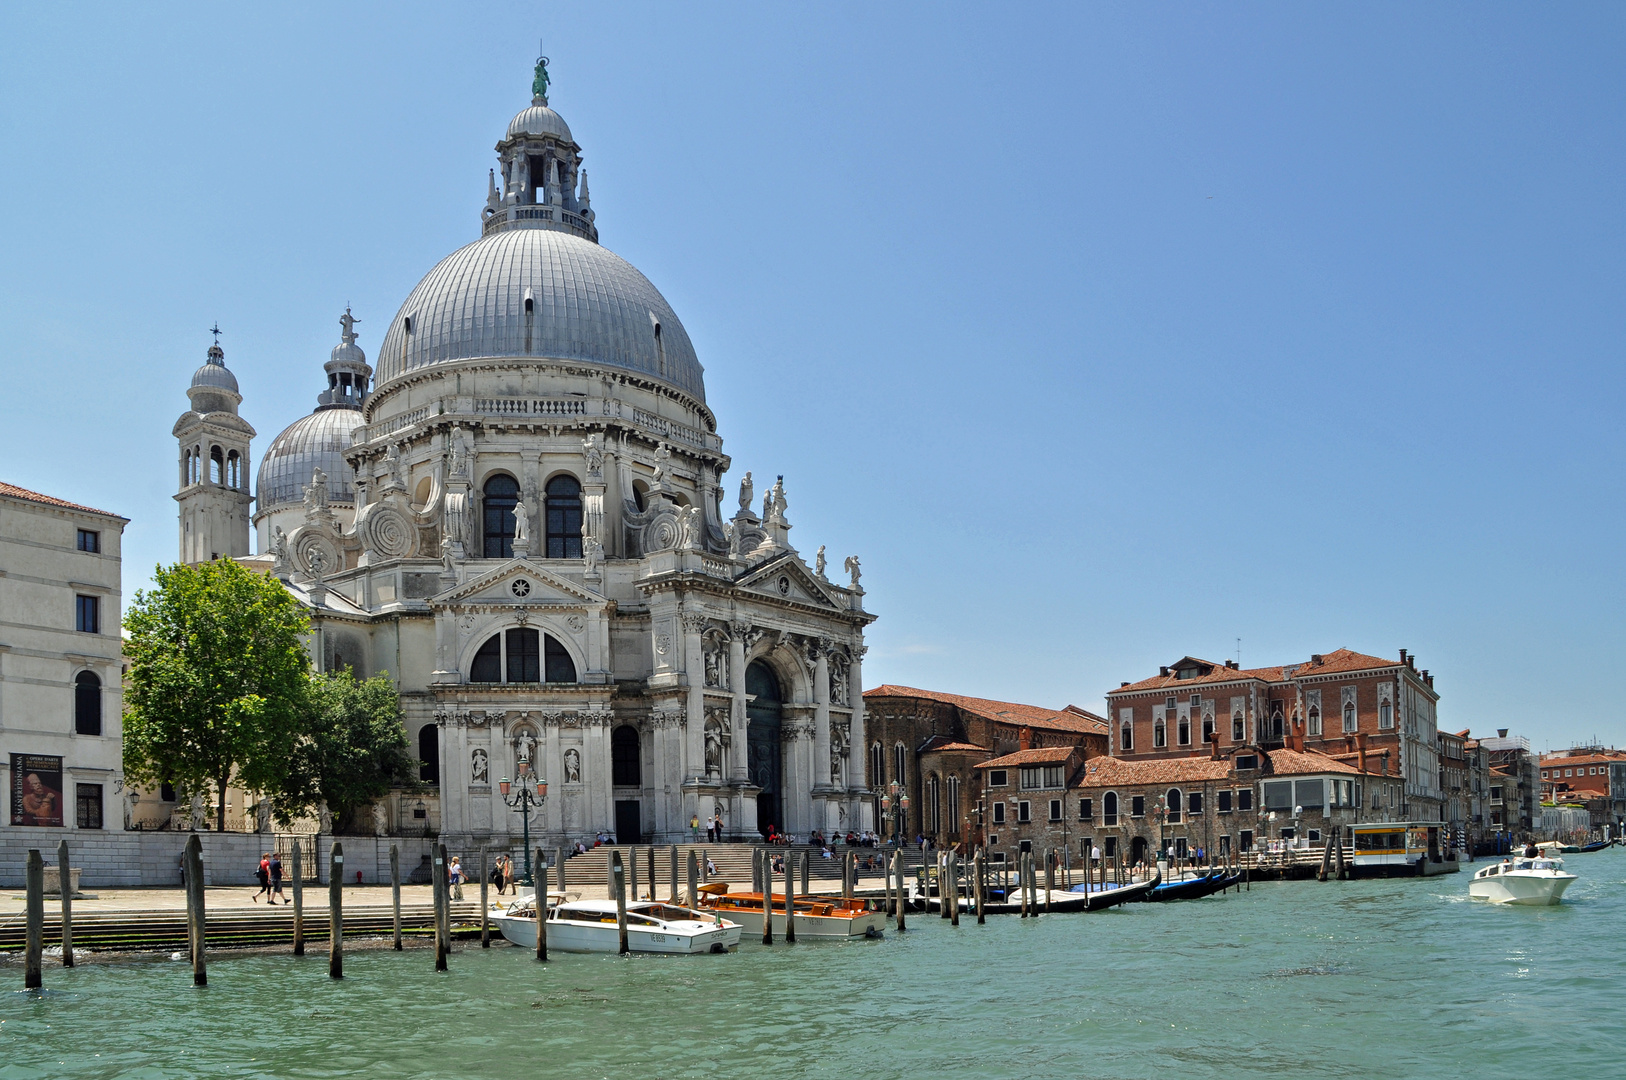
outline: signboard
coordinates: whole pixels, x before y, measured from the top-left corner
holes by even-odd
[[[62,827],[63,823],[63,797],[62,760],[60,756],[11,753],[11,825]]]

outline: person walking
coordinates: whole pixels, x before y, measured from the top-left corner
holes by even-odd
[[[273,852],[270,857],[268,866],[272,888],[272,890],[267,902],[274,904],[280,897],[285,905],[292,902],[284,896],[283,889],[284,872],[282,863],[278,854]]]
[[[266,895],[269,901],[271,895],[269,862],[271,853],[264,853],[255,871],[255,875],[260,887],[259,891],[252,897],[253,901],[257,902],[261,894]]]
[[[489,882],[495,886],[496,894],[500,896],[504,894],[505,884],[504,861],[506,856],[499,854],[494,859],[489,875]]]
[[[692,843],[698,843],[699,819],[697,814],[692,814],[690,824]]]
[[[459,856],[454,856],[451,860],[449,871],[449,879],[452,889],[451,899],[458,901],[463,900],[462,887],[464,877]]]

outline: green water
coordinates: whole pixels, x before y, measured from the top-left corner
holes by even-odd
[[[439,976],[428,951],[350,953],[343,983],[327,979],[325,954],[214,959],[207,989],[192,989],[186,963],[155,961],[47,968],[45,995],[8,991],[0,1000],[0,1079],[100,1077],[543,1077],[548,1078],[797,1077],[1450,1077],[1615,1076],[1626,1072],[1626,1040],[1616,1018],[1626,1003],[1626,850],[1568,858],[1581,877],[1558,909],[1497,908],[1466,900],[1468,873],[1426,880],[1258,885],[1245,894],[1026,921],[1007,916],[954,929],[935,917],[913,917],[907,934],[851,944],[745,945],[733,955],[676,958],[561,956],[544,966],[519,949],[464,947]],[[0,976],[20,986],[21,968],[8,964]]]

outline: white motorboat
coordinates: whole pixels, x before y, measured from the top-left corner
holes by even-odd
[[[629,952],[687,954],[732,951],[738,947],[742,930],[739,924],[686,907],[651,901],[641,901],[626,905]],[[617,953],[619,949],[618,905],[612,900],[576,900],[551,904],[547,914],[547,944],[550,951],[592,953]],[[505,939],[518,946],[530,949],[536,948],[536,927],[534,899],[527,897],[512,905],[505,913],[491,917]]]
[[[1560,901],[1564,892],[1578,876],[1564,871],[1562,859],[1543,857],[1532,858],[1518,857],[1497,863],[1477,872],[1470,882],[1469,893],[1472,898],[1498,903],[1539,906],[1555,905]]]

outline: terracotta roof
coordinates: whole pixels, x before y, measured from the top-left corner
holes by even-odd
[[[1544,755],[1540,757],[1539,768],[1547,769],[1608,764],[1626,760],[1626,753],[1617,752],[1613,754],[1608,753],[1571,756],[1563,756],[1562,754]]]
[[[1234,669],[1215,664],[1209,675],[1180,679],[1172,666],[1168,676],[1159,675],[1108,691],[1108,697],[1124,694],[1250,680],[1272,683],[1284,683],[1291,677],[1306,677],[1350,671],[1360,671],[1395,667],[1399,665],[1398,659],[1390,660],[1355,652],[1347,648],[1322,655],[1322,663],[1316,665],[1309,660],[1297,664],[1249,669]],[[1291,667],[1293,676],[1286,674]]]
[[[965,711],[990,720],[1021,726],[1085,733],[1105,733],[1104,719],[1077,712],[1061,711],[1034,706],[946,693],[890,684],[884,684],[863,692],[865,699],[884,697],[910,697],[927,699],[953,705]]]
[[[1077,747],[1046,747],[1018,751],[978,764],[975,768],[1006,767],[1017,767],[1025,765],[1052,764],[1061,764],[1067,762],[1077,751]]]
[[[1288,749],[1266,751],[1272,763],[1272,771],[1277,775],[1285,776],[1327,773],[1337,773],[1360,775],[1360,770],[1355,766],[1314,750],[1300,752]]]
[[[59,499],[0,481],[0,496],[7,496],[37,503],[125,520],[120,515]]]
[[[1229,761],[1213,759],[1207,756],[1152,760],[1124,760],[1109,756],[1100,756],[1089,760],[1075,787],[1090,788],[1159,784],[1175,784],[1228,779],[1233,775]]]
[[[931,748],[927,752],[977,752],[986,753],[991,752],[989,748],[965,742],[952,742]]]

